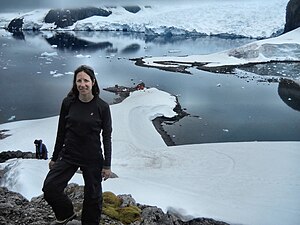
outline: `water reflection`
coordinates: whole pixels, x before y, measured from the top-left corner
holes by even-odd
[[[68,32],[59,32],[48,38],[47,35],[43,35],[43,32],[31,31],[25,31],[25,33],[22,31],[10,31],[15,39],[20,40],[25,40],[25,36],[32,35],[36,36],[37,35],[42,35],[45,39],[49,45],[58,47],[57,49],[65,51],[65,50],[70,51],[80,51],[82,50],[90,52],[95,52],[99,50],[106,50],[107,53],[115,53],[119,52],[119,49],[113,46],[113,42],[109,41],[94,42],[85,40],[80,38],[75,35]],[[138,52],[141,48],[140,44],[132,43],[122,48],[121,53],[124,54],[130,54]],[[90,36],[85,32],[82,38],[89,38]]]
[[[47,42],[51,45],[56,45],[58,49],[63,50],[75,51],[82,50],[96,51],[112,47],[113,45],[112,43],[108,41],[100,42],[97,43],[84,40],[78,38],[72,34],[66,33],[56,33],[55,35],[49,38],[46,38]]]
[[[300,84],[294,81],[287,79],[282,79],[279,83],[278,89],[278,93],[281,99],[290,107],[295,110],[300,111]]]
[[[25,36],[23,32],[13,32],[13,36],[12,34],[13,38],[14,38],[18,40],[25,40]]]
[[[129,53],[133,53],[139,51],[140,47],[140,45],[138,44],[133,44],[126,46],[122,51],[122,53],[126,53],[125,54]]]

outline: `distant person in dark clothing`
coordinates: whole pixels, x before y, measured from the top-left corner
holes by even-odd
[[[42,140],[35,140],[34,142],[36,149],[36,159],[46,159],[44,160],[48,159],[48,154],[46,146],[43,142],[42,144]]]
[[[72,202],[64,192],[65,187],[79,167],[80,168],[85,182],[83,207],[81,217],[82,225],[99,225],[102,209],[102,188],[101,181],[109,178],[111,173],[111,157],[112,149],[111,145],[112,123],[110,109],[109,105],[99,97],[99,87],[93,69],[87,66],[83,65],[76,69],[74,73],[73,86],[67,97],[63,100],[60,113],[56,140],[53,155],[49,164],[50,170],[44,182],[43,190],[45,200],[51,205],[56,217],[56,221],[52,224],[66,224],[77,216],[75,215]],[[101,133],[102,139],[100,138]]]

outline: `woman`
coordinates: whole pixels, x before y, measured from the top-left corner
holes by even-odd
[[[73,86],[67,97],[63,100],[60,113],[56,141],[52,158],[49,164],[50,170],[44,182],[43,190],[45,199],[52,208],[56,217],[54,224],[66,224],[77,216],[73,210],[73,204],[66,194],[64,194],[64,190],[70,180],[79,167],[81,169],[85,184],[84,189],[84,197],[82,213],[81,217],[82,225],[98,225],[100,220],[102,207],[102,188],[101,183],[102,179],[106,180],[110,176],[111,156],[112,150],[111,145],[112,123],[109,105],[99,98],[99,87],[93,69],[87,66],[83,65],[76,69],[74,73]],[[102,142],[104,150],[104,158],[102,154],[100,132],[102,135]]]

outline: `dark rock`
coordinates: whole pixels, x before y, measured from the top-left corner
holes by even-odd
[[[298,0],[290,0],[287,5],[286,10],[286,22],[284,30],[284,33],[288,32],[297,28],[300,27],[300,1]]]
[[[135,200],[131,195],[127,194],[125,194],[117,196],[122,199],[121,207],[126,207],[132,205],[136,206],[137,205]]]
[[[7,134],[6,132],[10,131],[6,129],[2,129],[4,130],[0,130],[0,140],[5,138],[11,136],[11,134]]]
[[[88,8],[72,9],[53,9],[49,11],[45,18],[45,23],[53,23],[58,26],[56,27],[62,28],[67,27],[72,25],[79,20],[80,20],[93,16],[101,16],[105,17],[109,16],[112,12],[100,8],[92,7],[86,7]]]
[[[125,9],[126,10],[129,12],[134,13],[136,13],[140,11],[142,9],[138,6],[123,6]]]
[[[281,79],[278,86],[278,93],[283,102],[293,109],[295,110],[300,111],[300,84],[292,80],[288,79]]]
[[[172,213],[169,212],[165,213],[159,208],[154,206],[144,206],[138,205],[142,210],[142,217],[141,221],[134,223],[136,225],[158,225],[156,224],[163,225],[228,225],[230,224],[221,221],[217,221],[209,218],[197,218],[183,221],[180,217],[179,215]]]
[[[198,218],[191,220],[183,223],[183,225],[224,225],[228,224],[224,222],[218,221],[212,219],[204,218]]]
[[[21,158],[26,159],[31,158],[35,158],[35,153],[29,152],[23,152],[19,150],[15,151],[6,151],[0,152],[0,163],[2,163],[9,159],[16,158]]]
[[[145,83],[142,82],[133,87],[123,86],[121,86],[117,84],[115,86],[106,88],[103,88],[103,90],[111,92],[118,94],[120,93],[124,93],[128,94],[127,96],[129,96],[130,91],[131,92],[138,90],[143,90],[145,87]]]
[[[187,70],[189,68],[194,66],[198,66],[196,62],[192,63],[189,64],[191,65],[187,65],[188,63],[186,62],[184,63],[185,65],[181,64],[179,63],[181,62],[171,61],[165,61],[155,62],[158,64],[162,64],[162,66],[147,64],[143,61],[143,58],[132,58],[131,61],[135,61],[135,65],[143,67],[156,68],[160,69],[161,70],[173,72],[177,72],[187,74],[191,74],[191,72]],[[179,66],[174,66],[176,64]],[[169,66],[164,66],[166,65],[171,65]],[[205,64],[207,63],[202,63]]]
[[[179,102],[177,96],[176,98],[176,105],[173,111],[177,113],[177,115],[170,118],[168,117],[162,116],[156,117],[156,118],[152,120],[152,122],[156,130],[161,136],[167,146],[174,146],[176,145],[175,141],[173,141],[172,137],[169,135],[163,127],[163,123],[173,124],[177,122],[183,118],[190,115],[186,112],[182,108]]]
[[[49,224],[50,219],[43,221],[44,218],[47,218],[47,212],[51,212],[49,207],[44,201],[44,205],[39,202],[40,205],[32,204],[26,199],[18,193],[13,192],[6,190],[8,189],[0,186],[0,224],[7,225],[12,224],[16,225],[31,224],[38,219],[36,218],[40,216],[41,225]]]
[[[5,175],[5,171],[0,169],[0,183],[1,185],[1,180],[4,176]]]
[[[23,29],[22,28],[24,21],[23,23],[23,18],[16,18],[12,20],[9,24],[7,28],[8,31],[12,33],[19,32]]]
[[[27,224],[36,225],[48,225],[56,219],[50,207],[43,198],[43,195],[33,198],[29,201],[18,193],[12,192],[4,187],[0,187],[0,225],[23,225]],[[178,216],[168,213],[165,214],[160,208],[154,206],[150,206],[135,204],[135,200],[129,195],[120,195],[118,196],[125,204],[125,208],[132,204],[140,208],[141,212],[141,219],[130,224],[134,225],[209,225],[229,225],[226,223],[205,218],[198,218],[188,221],[182,221]],[[80,225],[80,216],[82,207],[83,193],[83,187],[76,184],[69,184],[65,191],[71,199],[74,205],[74,210],[79,216],[77,219],[67,224]],[[101,224],[106,225],[122,225],[124,224],[103,214],[101,217]]]
[[[173,217],[167,214],[164,214],[162,210],[160,208],[151,206],[144,206],[142,210],[142,219],[140,223],[142,225],[158,224],[162,225],[166,224],[183,224],[179,222],[178,222],[176,218],[174,221]]]

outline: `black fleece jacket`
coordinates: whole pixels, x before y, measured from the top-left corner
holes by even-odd
[[[111,145],[112,123],[110,109],[107,103],[97,96],[95,96],[89,103],[82,102],[77,98],[71,97],[67,97],[63,100],[60,113],[57,134],[52,160],[55,161],[60,157],[67,162],[81,166],[100,166],[107,169],[111,168],[112,143]],[[104,158],[102,153],[101,140],[103,145],[104,153]]]

